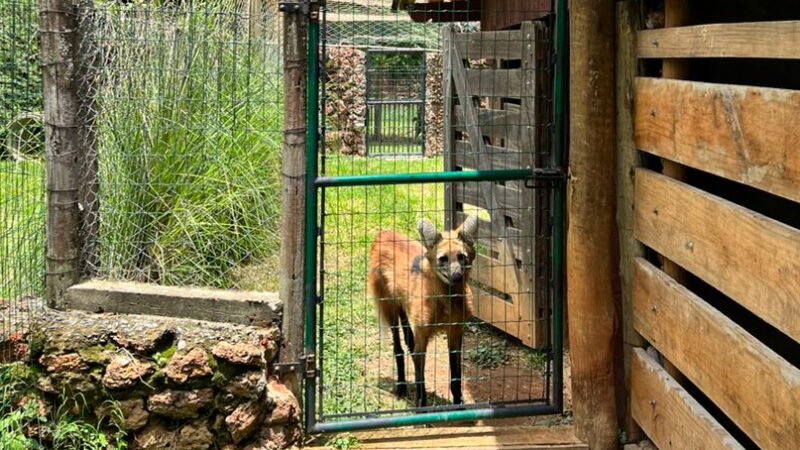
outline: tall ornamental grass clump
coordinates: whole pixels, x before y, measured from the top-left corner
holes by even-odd
[[[189,6],[151,6],[110,4],[90,18],[97,24],[93,42],[102,56],[96,70],[94,107],[99,167],[99,251],[101,276],[174,285],[197,285],[237,289],[242,268],[256,268],[276,258],[279,245],[280,179],[280,151],[282,143],[282,76],[280,43],[271,38],[273,25],[268,14],[253,21],[234,8],[221,13],[219,5],[187,2]]]

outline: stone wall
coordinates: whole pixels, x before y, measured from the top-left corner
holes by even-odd
[[[271,450],[289,447],[300,438],[298,418],[300,408],[296,398],[274,375],[273,362],[281,339],[278,324],[264,328],[147,316],[96,314],[46,310],[37,316],[28,334],[29,360],[38,375],[37,387],[52,401],[61,396],[85,399],[88,409],[98,416],[115,417],[111,410],[122,413],[118,420],[127,431],[132,449],[174,449],[185,450],[224,449]]]

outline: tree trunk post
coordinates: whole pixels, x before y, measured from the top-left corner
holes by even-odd
[[[83,126],[80,116],[80,68],[79,57],[80,39],[77,0],[40,0],[40,29],[44,107],[46,174],[47,204],[46,270],[45,275],[46,297],[49,307],[62,308],[66,289],[79,281],[81,248],[79,235],[80,219],[79,205],[81,156],[85,153],[82,148]]]
[[[290,364],[298,362],[303,354],[303,344],[304,310],[303,306],[304,288],[303,278],[304,268],[304,219],[305,203],[306,147],[307,51],[307,16],[301,13],[285,13],[283,21],[284,77],[284,137],[282,161],[282,194],[280,280],[279,295],[283,305],[283,321],[282,326],[284,345],[280,352],[280,363]],[[299,399],[301,391],[299,374],[294,371],[285,371],[283,380]]]
[[[567,232],[567,296],[569,311],[568,319],[572,366],[573,408],[577,435],[596,450],[616,449],[618,445],[617,384],[618,370],[614,367],[621,351],[619,306],[616,299],[618,284],[617,234],[615,223],[615,155],[616,151],[614,53],[614,3],[602,0],[571,0],[570,5],[570,117],[569,152],[571,176],[567,192],[568,223]]]

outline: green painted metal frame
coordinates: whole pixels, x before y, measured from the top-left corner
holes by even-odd
[[[567,10],[566,1],[553,0],[556,4],[554,99],[554,144],[552,169],[536,172],[530,169],[423,173],[337,177],[318,177],[319,121],[319,109],[320,25],[318,21],[311,20],[308,27],[308,75],[306,112],[308,126],[305,219],[304,306],[305,315],[304,346],[305,354],[313,357],[316,350],[317,315],[316,310],[319,299],[317,291],[317,275],[318,215],[317,190],[326,188],[396,184],[461,182],[466,181],[502,181],[531,179],[550,181],[563,180],[566,166],[566,86]],[[563,404],[563,327],[565,224],[565,183],[554,183],[553,228],[553,309],[552,313],[553,389],[552,403],[546,405],[504,406],[424,413],[414,415],[320,423],[316,423],[316,377],[305,379],[304,425],[307,433],[336,432],[437,423],[561,413]]]

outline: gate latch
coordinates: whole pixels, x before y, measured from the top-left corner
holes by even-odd
[[[316,357],[314,353],[310,353],[301,356],[298,362],[288,363],[279,363],[274,365],[274,368],[278,375],[282,375],[288,372],[302,372],[301,377],[308,379],[316,378],[317,374],[316,361]]]
[[[554,188],[567,181],[567,176],[563,170],[559,168],[534,168],[530,175],[525,176],[524,181],[525,187],[534,189],[541,188]]]

